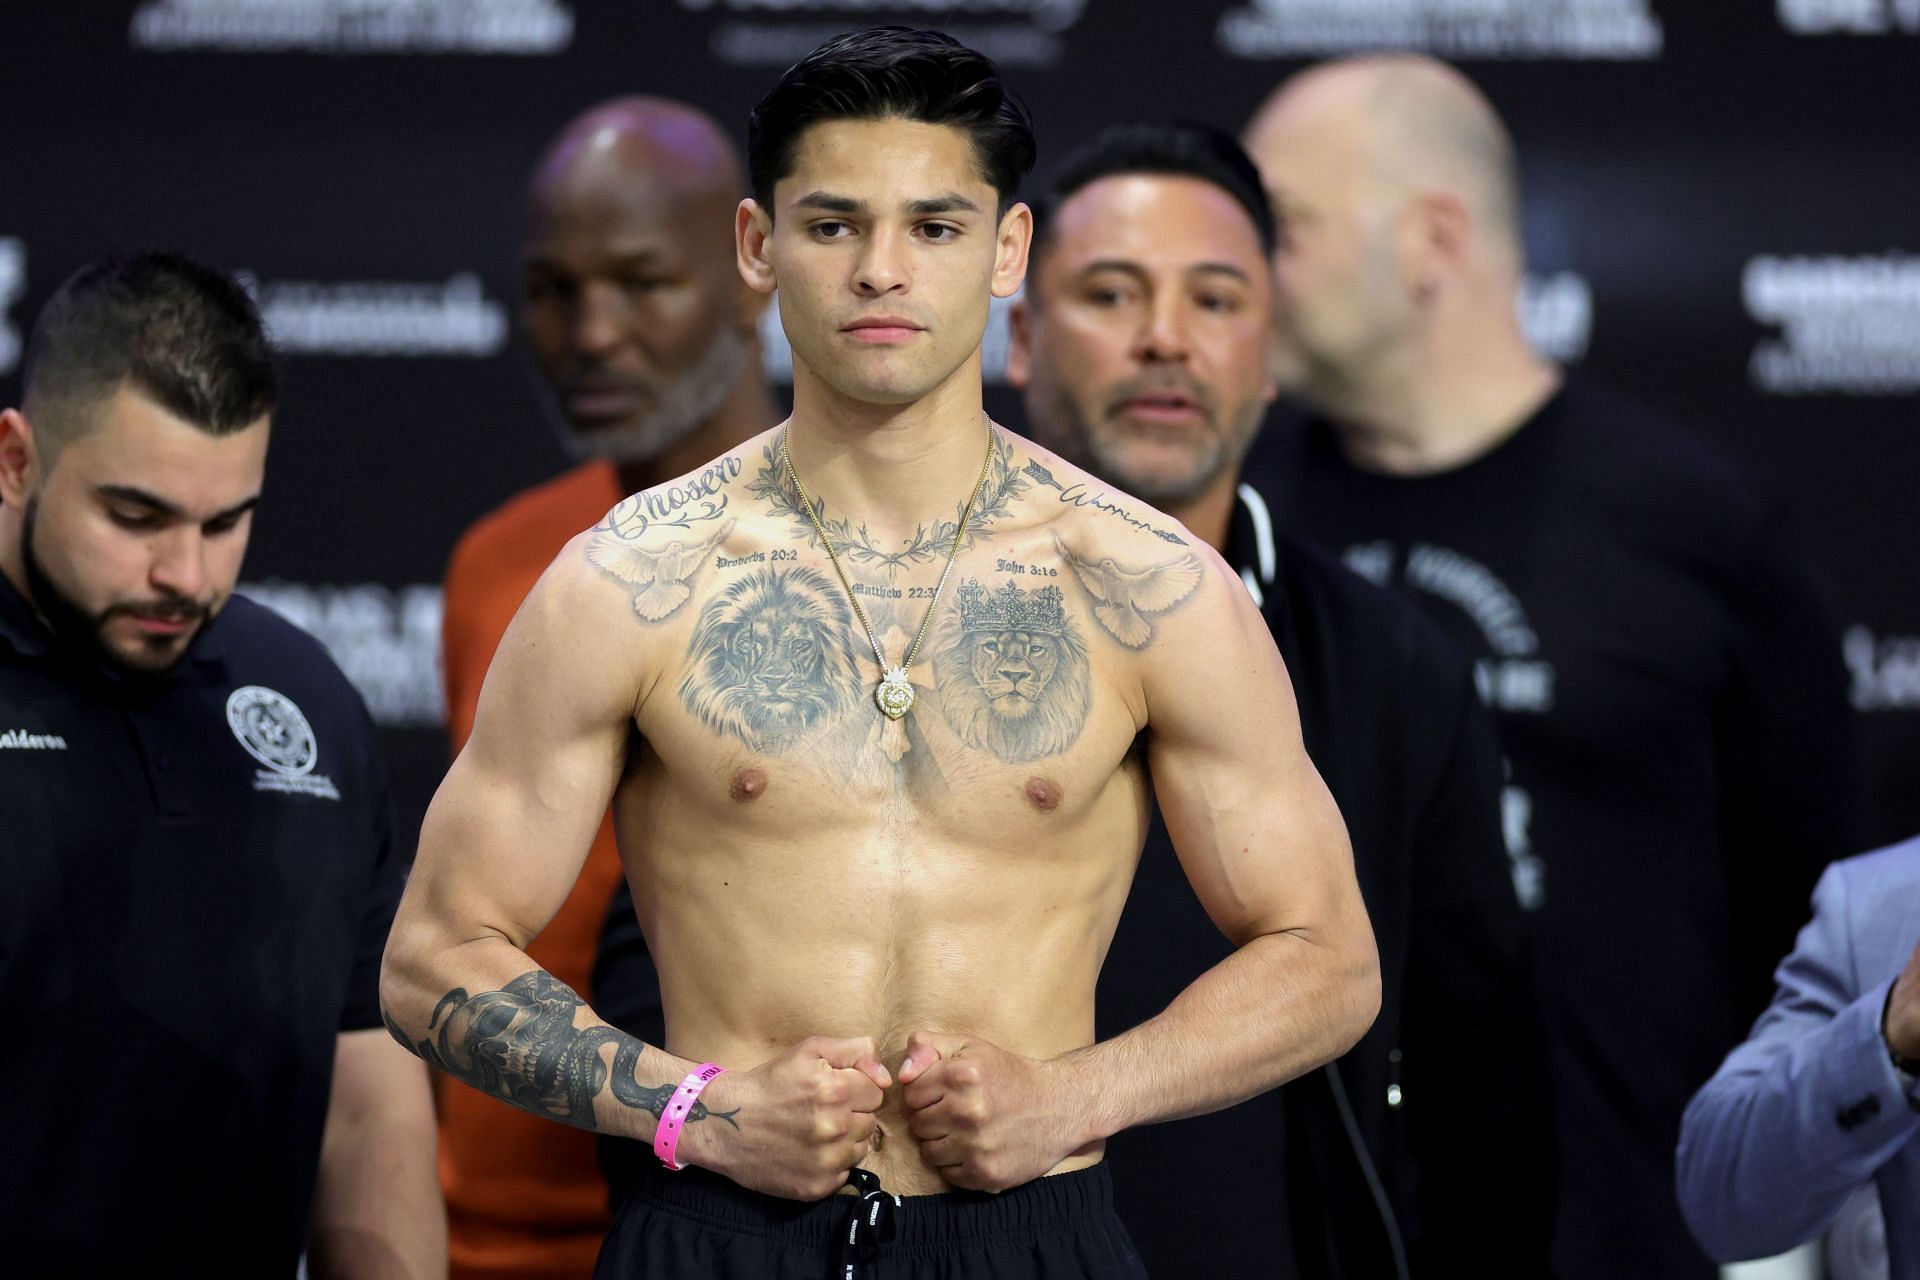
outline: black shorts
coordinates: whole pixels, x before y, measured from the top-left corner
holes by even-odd
[[[1012,1280],[1025,1277],[1143,1280],[1146,1274],[1136,1250],[1113,1210],[1110,1175],[1104,1165],[1045,1178],[997,1195],[960,1191],[926,1196],[838,1195],[810,1203],[754,1193],[705,1170],[689,1168],[675,1174],[657,1166],[645,1173],[617,1215],[599,1255],[595,1280],[839,1280],[851,1276],[881,1280]],[[856,1218],[861,1221],[860,1241],[854,1242]]]

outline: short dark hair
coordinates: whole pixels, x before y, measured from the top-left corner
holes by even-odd
[[[105,258],[81,268],[60,286],[36,319],[23,364],[23,406],[54,450],[81,431],[84,412],[125,384],[201,430],[217,436],[239,431],[271,411],[278,391],[271,346],[253,298],[232,276],[173,253],[146,253]]]
[[[1004,86],[994,62],[943,33],[900,26],[882,26],[837,36],[788,69],[750,113],[748,124],[748,165],[753,197],[772,217],[774,185],[790,173],[801,134],[812,125],[835,120],[901,119],[954,127],[969,135],[981,175],[996,190],[1001,215],[1013,204],[1021,181],[1032,171],[1037,153],[1031,121],[1024,104]]]
[[[1131,174],[1159,174],[1190,177],[1212,184],[1233,198],[1247,213],[1256,231],[1263,254],[1271,258],[1278,240],[1277,221],[1256,165],[1233,137],[1212,126],[1193,122],[1135,122],[1108,126],[1069,153],[1057,169],[1044,197],[1034,204],[1035,229],[1032,256],[1037,262],[1053,218],[1061,205],[1082,189],[1106,177]]]

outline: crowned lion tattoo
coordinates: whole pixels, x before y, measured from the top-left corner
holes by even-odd
[[[943,716],[962,740],[1009,762],[1032,760],[1066,751],[1077,739],[1086,722],[1091,698],[1090,663],[1085,645],[1065,612],[1060,588],[1051,585],[1029,592],[1010,581],[993,592],[972,579],[961,585],[933,666]]]

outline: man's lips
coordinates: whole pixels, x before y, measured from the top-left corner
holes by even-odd
[[[1180,424],[1203,419],[1206,415],[1202,405],[1193,398],[1177,392],[1156,392],[1133,396],[1121,402],[1116,409],[1116,414],[1147,422]]]
[[[560,394],[563,406],[570,417],[591,420],[629,416],[650,394],[650,388],[642,384],[628,383],[578,383],[562,387]]]
[[[878,344],[894,344],[906,341],[923,331],[921,327],[902,317],[888,316],[863,317],[842,328],[841,332],[858,342]]]
[[[199,612],[183,615],[176,613],[150,614],[130,610],[121,615],[130,619],[136,628],[145,634],[163,637],[180,635],[193,629],[202,620]]]

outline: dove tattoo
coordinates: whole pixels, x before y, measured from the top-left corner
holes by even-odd
[[[631,602],[635,615],[648,622],[661,622],[675,613],[692,596],[691,580],[711,552],[733,529],[735,521],[729,520],[706,539],[677,540],[650,549],[610,531],[596,531],[585,548],[588,559],[600,570],[635,589]]]
[[[1133,568],[1120,565],[1111,556],[1095,561],[1078,557],[1056,536],[1054,545],[1095,603],[1092,613],[1105,631],[1125,647],[1138,650],[1146,647],[1155,636],[1149,616],[1167,613],[1191,597],[1203,577],[1201,562],[1189,553],[1167,564]]]

